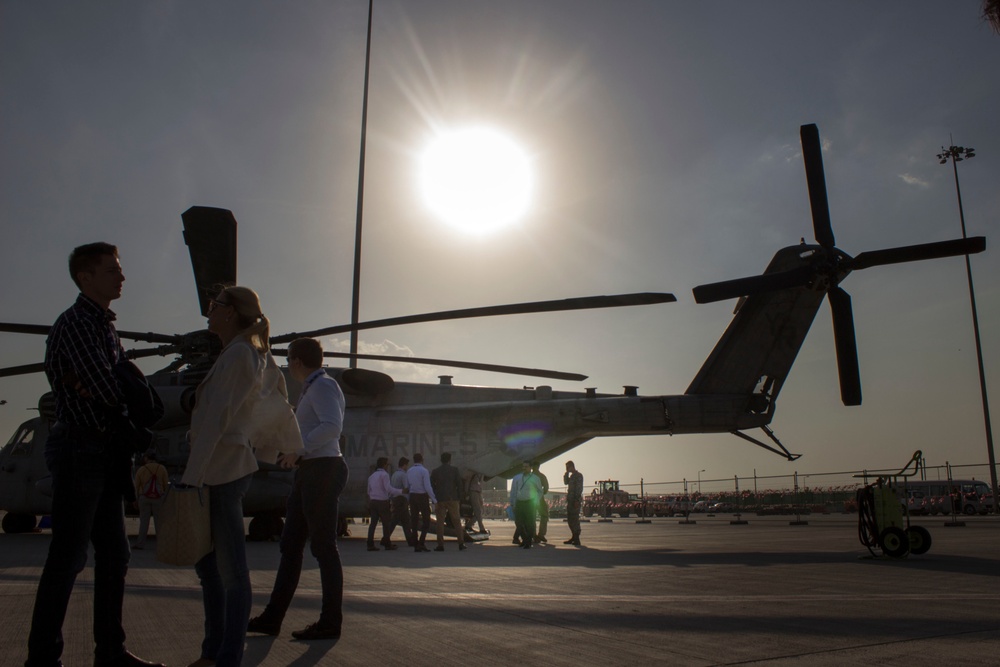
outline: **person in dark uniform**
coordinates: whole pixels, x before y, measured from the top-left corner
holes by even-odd
[[[564,476],[564,482],[567,486],[567,522],[571,532],[571,538],[563,543],[580,546],[580,515],[582,507],[584,479],[582,473],[576,470],[574,461],[567,461]]]
[[[539,478],[542,486],[542,494],[538,502],[538,517],[539,519],[537,532],[534,541],[537,543],[547,543],[546,533],[549,516],[549,510],[545,495],[549,490],[549,484],[546,476],[540,470],[540,466],[539,462],[535,461],[531,463],[533,474]]]

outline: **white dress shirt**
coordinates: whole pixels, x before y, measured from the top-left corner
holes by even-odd
[[[368,478],[368,495],[370,500],[377,501],[385,501],[389,500],[391,496],[398,496],[403,494],[402,490],[392,487],[388,472],[384,469],[378,469]]]
[[[296,409],[296,418],[302,435],[303,447],[299,452],[300,456],[305,459],[343,456],[338,442],[343,429],[346,401],[339,384],[321,368],[310,374],[305,380]]]
[[[407,471],[407,480],[410,494],[428,494],[431,503],[437,504],[437,501],[432,488],[429,471],[420,463],[414,463]]]

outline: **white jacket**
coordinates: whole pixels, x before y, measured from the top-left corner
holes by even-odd
[[[181,483],[197,486],[225,484],[252,473],[258,469],[257,460],[273,464],[279,452],[295,452],[302,448],[302,439],[293,411],[287,400],[287,392],[284,377],[270,353],[260,353],[244,337],[237,337],[226,346],[196,391],[196,400],[191,420],[189,459]]]

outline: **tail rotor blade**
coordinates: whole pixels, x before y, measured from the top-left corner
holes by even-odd
[[[915,245],[872,251],[863,252],[856,256],[851,263],[852,269],[857,270],[877,266],[899,263],[979,253],[986,249],[986,237],[969,237],[971,238]]]
[[[828,292],[832,316],[842,400],[845,406],[856,406],[861,404],[862,398],[858,357],[851,299],[848,293],[839,287],[835,287]]]
[[[822,156],[822,149],[818,129],[815,124],[801,125],[800,134],[813,222],[815,238],[820,245],[826,248],[831,248],[836,245],[831,223],[827,194]]]
[[[237,221],[230,210],[218,208],[193,206],[182,214],[185,242],[188,246],[195,278],[199,302],[202,315],[207,316],[209,300],[216,295],[220,286],[230,286],[236,284],[237,266]]]
[[[793,270],[766,274],[701,285],[693,289],[694,297],[697,303],[701,304],[724,300],[766,292],[805,286],[809,284],[814,272],[810,267],[801,267]]]

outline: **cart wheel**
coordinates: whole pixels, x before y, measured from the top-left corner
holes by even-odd
[[[929,549],[932,543],[931,535],[927,529],[922,526],[911,526],[906,530],[909,541],[909,549],[912,554],[919,555],[926,553]]]
[[[882,531],[879,537],[879,543],[884,554],[894,558],[899,558],[905,556],[909,549],[909,542],[906,535],[903,530],[895,527],[888,527]]]

